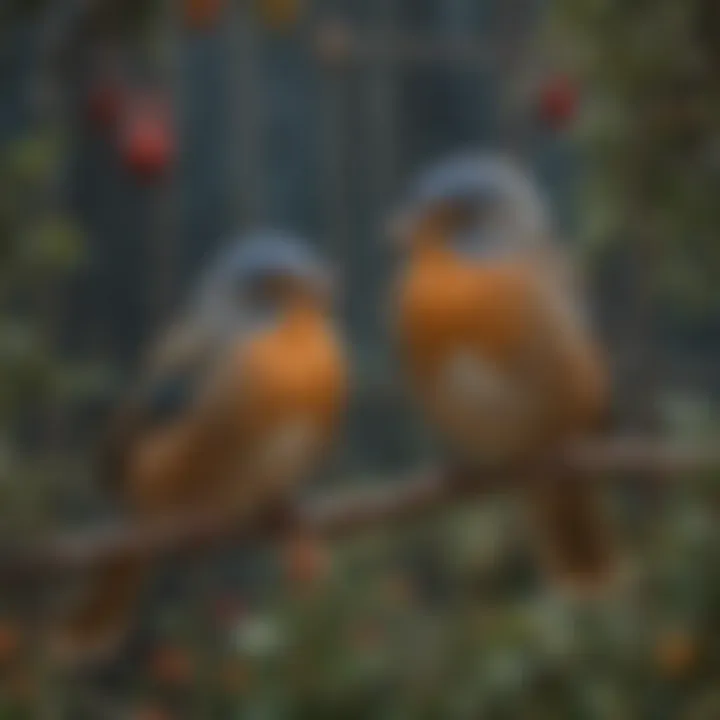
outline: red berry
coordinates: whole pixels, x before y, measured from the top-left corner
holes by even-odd
[[[209,30],[215,27],[222,13],[225,4],[225,0],[185,0],[185,15],[188,26],[195,30]]]
[[[91,121],[97,128],[105,130],[114,126],[120,114],[123,96],[121,84],[113,78],[105,77],[95,82],[90,89],[88,95],[88,113]]]
[[[659,638],[655,650],[655,659],[659,672],[667,677],[676,678],[685,675],[690,672],[697,663],[698,655],[698,644],[692,635],[682,632],[672,632],[668,631]]]
[[[125,164],[132,173],[141,180],[149,181],[156,180],[165,174],[174,159],[175,151],[175,141],[173,129],[167,114],[155,104],[137,104],[131,111],[126,119],[121,138],[121,152]]]
[[[132,715],[132,720],[172,720],[172,716],[160,706],[149,704],[137,708]]]
[[[539,108],[542,119],[553,128],[558,129],[566,126],[573,120],[576,115],[579,97],[578,89],[571,79],[565,76],[557,76],[547,81],[540,91]]]
[[[191,684],[195,675],[195,664],[192,656],[185,648],[168,645],[157,648],[151,658],[150,667],[150,673],[153,679],[158,683],[165,686],[184,687]]]
[[[299,20],[303,10],[303,4],[302,0],[256,0],[256,6],[261,19],[270,29],[278,31],[286,30],[294,26]]]
[[[17,655],[20,649],[21,641],[19,630],[12,622],[4,620],[0,622],[0,665],[4,665],[13,660]]]
[[[331,562],[329,553],[320,538],[308,536],[297,536],[285,545],[283,561],[285,576],[289,583],[297,589],[309,588],[319,583],[329,575]]]
[[[224,596],[219,598],[214,602],[213,613],[216,622],[222,627],[230,627],[235,625],[245,616],[247,609],[244,603],[235,597],[229,596]]]
[[[236,658],[228,661],[220,668],[220,677],[222,688],[226,693],[235,694],[242,693],[248,688],[251,679],[250,674],[250,668],[241,660]]]

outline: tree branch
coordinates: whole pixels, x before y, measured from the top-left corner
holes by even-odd
[[[17,580],[43,580],[89,570],[113,559],[130,555],[159,556],[225,543],[243,543],[274,538],[296,526],[333,539],[376,526],[407,520],[498,489],[511,487],[523,478],[519,469],[506,468],[486,475],[480,473],[472,478],[447,472],[431,471],[417,473],[404,480],[378,486],[348,489],[329,496],[301,503],[289,510],[284,523],[279,523],[276,513],[259,514],[239,524],[236,515],[225,510],[170,518],[151,524],[120,524],[87,529],[29,546],[4,548],[0,553],[0,576]],[[568,449],[558,461],[578,471],[581,478],[605,481],[623,474],[642,475],[653,482],[720,467],[720,445],[694,446],[620,437],[614,440],[588,443]]]

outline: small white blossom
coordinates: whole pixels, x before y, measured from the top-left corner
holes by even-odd
[[[258,657],[266,657],[274,655],[281,651],[285,644],[285,635],[280,625],[271,618],[257,617],[243,620],[237,625],[232,634],[232,642],[236,650],[247,655]]]

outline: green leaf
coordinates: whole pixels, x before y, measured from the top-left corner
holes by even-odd
[[[77,268],[82,260],[84,251],[83,236],[78,227],[65,216],[59,215],[41,219],[28,229],[21,242],[18,252],[20,265],[27,271],[46,273],[63,273]]]
[[[61,157],[62,149],[62,142],[60,136],[50,131],[43,131],[23,138],[14,142],[7,151],[4,159],[6,171],[14,181],[24,186],[36,186],[44,183],[49,175],[57,165]]]

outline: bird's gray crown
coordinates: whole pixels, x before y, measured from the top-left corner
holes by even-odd
[[[318,253],[302,239],[286,231],[262,228],[240,235],[220,250],[200,280],[189,310],[203,323],[224,326],[234,324],[236,316],[253,311],[248,302],[253,286],[266,280],[279,279],[294,279],[323,290],[327,289],[331,280],[329,268]]]
[[[480,206],[501,203],[509,207],[524,224],[535,231],[545,231],[547,220],[543,201],[529,173],[508,157],[499,154],[474,152],[455,155],[432,165],[422,173],[412,187],[406,205],[410,211],[419,212],[423,208],[445,202],[459,202],[476,204]]]
[[[295,277],[312,281],[321,277],[328,271],[320,256],[303,239],[288,232],[269,229],[260,229],[248,233],[232,241],[230,245],[222,249],[210,269],[208,278],[220,284],[230,281],[235,285],[272,276],[280,276]]]

